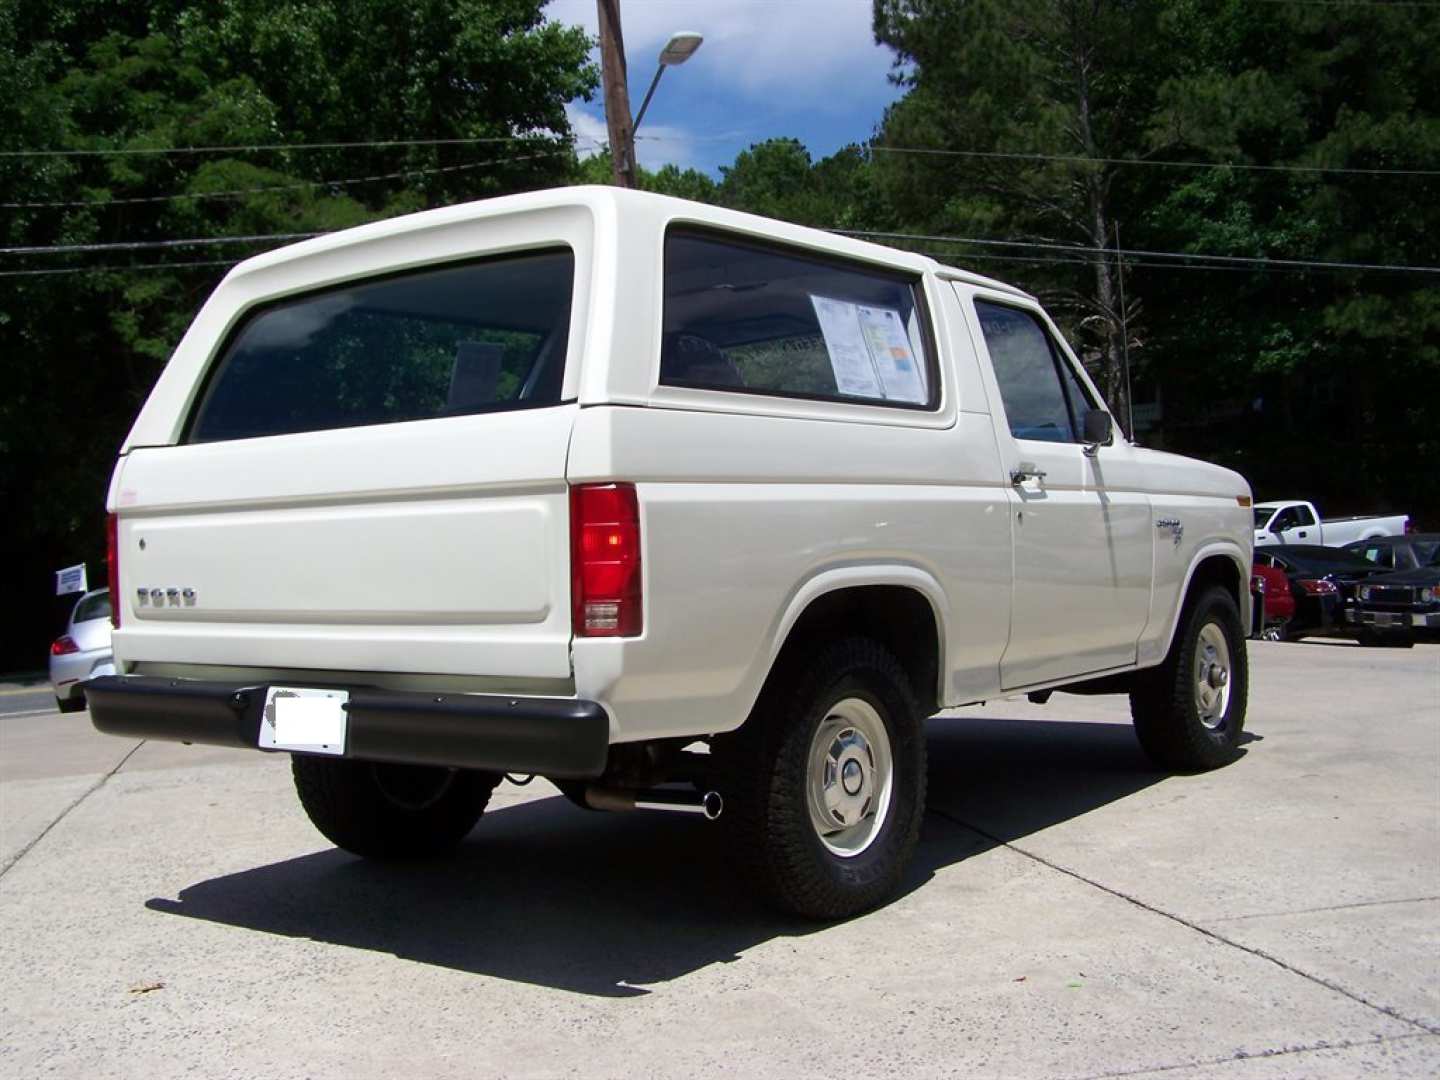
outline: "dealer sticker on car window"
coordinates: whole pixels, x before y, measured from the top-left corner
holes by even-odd
[[[259,731],[258,744],[260,748],[342,756],[345,752],[348,692],[341,690],[282,687],[268,687]]]

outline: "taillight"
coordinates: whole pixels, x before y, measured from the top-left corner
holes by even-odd
[[[572,486],[570,493],[573,633],[578,637],[616,637],[638,636],[642,628],[641,555],[637,492],[631,483]]]
[[[111,616],[112,626],[116,628],[120,626],[121,595],[119,588],[118,518],[112,513],[107,516],[107,575],[110,598]]]
[[[68,635],[64,635],[54,641],[49,649],[52,656],[61,656],[79,652],[79,645]]]
[[[1307,594],[1321,596],[1338,594],[1338,588],[1333,582],[1323,579],[1302,579],[1297,582]]]

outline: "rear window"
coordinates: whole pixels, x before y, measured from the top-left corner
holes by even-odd
[[[72,615],[72,623],[78,623],[98,619],[109,619],[111,615],[111,605],[108,590],[103,590],[84,597],[78,602]]]
[[[916,277],[693,231],[672,230],[666,238],[664,315],[659,382],[667,385],[924,409],[935,407],[939,396]]]
[[[556,250],[404,273],[308,294],[266,306],[249,315],[231,337],[218,360],[191,419],[187,442],[200,443],[553,405],[561,400],[574,273],[573,254]]]

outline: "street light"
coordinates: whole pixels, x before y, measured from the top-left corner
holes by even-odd
[[[700,33],[682,31],[673,33],[659,54],[657,70],[648,89],[632,128],[632,133],[640,127],[651,99],[666,68],[683,64],[695,53],[703,42],[703,37]]]

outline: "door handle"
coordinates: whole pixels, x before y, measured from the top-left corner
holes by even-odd
[[[1028,479],[1035,479],[1043,481],[1047,474],[1045,470],[1038,468],[1034,462],[1021,461],[1015,469],[1010,473],[1010,480],[1013,486],[1020,486]]]
[[[1300,538],[1304,538],[1308,535],[1305,530],[1301,530],[1297,533]]]

